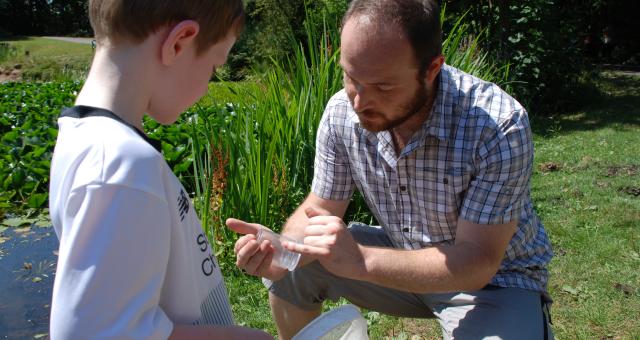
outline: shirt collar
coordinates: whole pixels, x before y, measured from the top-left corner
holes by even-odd
[[[456,92],[452,74],[453,69],[450,66],[443,64],[438,77],[439,85],[438,90],[431,114],[427,120],[423,124],[423,130],[425,130],[428,135],[432,135],[442,140],[448,139],[450,135],[452,121],[454,96]]]

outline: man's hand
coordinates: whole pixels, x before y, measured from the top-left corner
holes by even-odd
[[[309,219],[309,223],[304,232],[304,244],[300,244],[283,241],[283,247],[292,251],[307,255],[318,260],[327,270],[336,275],[347,278],[356,279],[360,278],[366,270],[362,252],[363,248],[355,242],[342,219],[335,216],[331,216],[329,212],[320,208],[314,207],[306,207],[305,212]]]
[[[277,281],[285,275],[287,270],[271,265],[274,252],[270,241],[265,240],[259,245],[256,239],[256,235],[261,228],[267,228],[259,224],[248,223],[237,219],[230,218],[226,220],[226,225],[231,229],[238,233],[246,235],[239,238],[235,244],[234,251],[237,257],[236,264],[238,268],[243,269],[249,274],[254,276],[263,277],[273,281]]]

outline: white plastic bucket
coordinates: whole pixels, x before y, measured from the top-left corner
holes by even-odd
[[[367,323],[360,313],[359,309],[353,305],[347,304],[334,309],[328,312],[322,314],[311,322],[293,337],[291,340],[368,340],[367,329]]]

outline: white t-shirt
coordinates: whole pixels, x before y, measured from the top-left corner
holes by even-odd
[[[51,167],[50,212],[55,230],[60,242],[59,256],[53,292],[50,326],[52,339],[92,339],[105,338],[132,339],[167,338],[175,324],[234,324],[226,290],[219,266],[188,196],[160,153],[143,134],[108,111],[89,107],[77,106],[64,111],[58,122],[59,132]]]

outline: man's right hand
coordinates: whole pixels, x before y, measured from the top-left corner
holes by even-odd
[[[237,257],[236,264],[238,268],[245,270],[248,274],[266,278],[272,281],[277,281],[286,274],[287,270],[273,265],[271,265],[274,251],[269,240],[265,240],[259,245],[256,239],[256,235],[261,228],[269,229],[259,224],[249,223],[244,221],[232,218],[226,219],[226,225],[235,232],[245,235],[236,240],[234,251]]]

